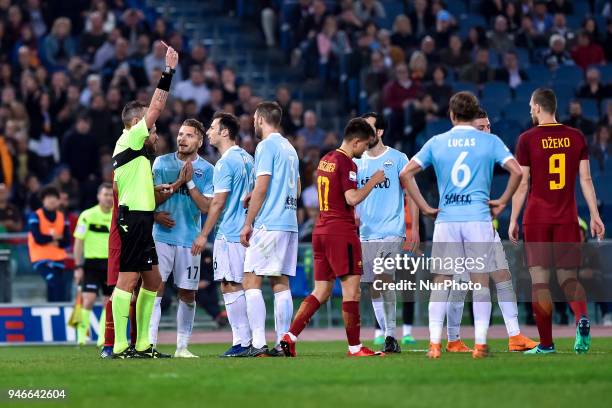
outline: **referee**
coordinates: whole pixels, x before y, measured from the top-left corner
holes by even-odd
[[[81,319],[77,331],[77,344],[84,345],[88,339],[87,333],[90,326],[90,315],[99,290],[104,297],[103,314],[100,319],[100,330],[98,334],[99,340],[104,338],[105,305],[113,289],[106,284],[106,274],[108,258],[108,243],[111,221],[113,201],[113,193],[112,184],[104,183],[99,186],[97,195],[98,205],[83,211],[79,217],[74,234],[74,255],[76,266],[74,273],[75,282],[81,285],[83,302],[81,312]]]
[[[166,68],[162,74],[148,107],[136,101],[130,102],[122,110],[122,118],[124,129],[116,144],[113,154],[114,180],[118,190],[118,213],[117,224],[121,241],[119,277],[112,296],[112,309],[114,322],[115,340],[113,351],[113,358],[164,358],[170,356],[159,353],[150,343],[149,330],[151,316],[157,291],[161,283],[152,231],[154,221],[155,199],[154,192],[156,188],[163,194],[171,194],[170,186],[162,184],[154,188],[151,165],[147,154],[154,150],[156,141],[155,122],[163,110],[169,93],[171,82],[178,60],[178,53],[169,46],[166,53]],[[140,277],[142,284],[137,296],[136,309],[137,337],[135,347],[129,346],[126,333],[131,297]]]

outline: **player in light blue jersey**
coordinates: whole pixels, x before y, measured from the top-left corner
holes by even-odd
[[[254,115],[255,132],[257,137],[262,139],[255,151],[255,185],[250,200],[244,225],[240,234],[240,241],[246,248],[243,283],[248,311],[248,318],[253,338],[251,346],[244,355],[256,357],[262,355],[285,356],[280,347],[280,339],[289,329],[293,312],[293,304],[289,284],[289,276],[295,276],[298,244],[297,221],[297,203],[300,192],[299,159],[293,146],[279,133],[282,111],[276,102],[263,102],[258,105]],[[276,342],[276,348],[268,350],[265,337],[265,322],[266,310],[261,288],[264,276],[269,276],[274,295]]]
[[[242,285],[244,270],[245,249],[240,242],[240,232],[246,219],[246,209],[243,204],[244,200],[254,187],[254,167],[253,158],[244,150],[235,144],[239,128],[239,123],[235,116],[225,112],[216,112],[207,134],[210,144],[218,149],[221,157],[216,163],[214,171],[214,196],[211,203],[207,219],[201,233],[193,243],[192,250],[193,255],[199,255],[204,248],[210,234],[217,225],[213,256],[214,280],[220,282],[228,319],[232,329],[233,339],[232,346],[222,355],[226,357],[235,357],[247,351],[251,344],[251,333],[247,313],[246,297]]]
[[[498,303],[503,317],[509,339],[508,350],[512,352],[525,351],[535,348],[538,343],[521,334],[518,318],[518,309],[510,271],[502,245],[496,245],[498,250],[496,254],[497,269],[491,273],[491,277],[495,283]],[[462,318],[465,298],[468,290],[458,289],[451,289],[447,306],[447,341],[446,352],[473,352],[460,338],[460,326]],[[491,125],[486,111],[481,108],[472,124],[475,128],[486,133],[491,133]],[[469,281],[469,276],[455,276],[455,280],[460,281],[464,280]],[[495,242],[501,242],[496,227],[495,232]]]
[[[213,193],[212,179],[213,175],[213,166],[198,155],[198,149],[203,145],[204,126],[196,119],[186,119],[180,128],[177,138],[178,151],[158,157],[153,164],[154,185],[171,184],[170,190],[156,194],[156,208],[153,235],[159,260],[159,267],[162,283],[158,291],[150,324],[150,336],[152,343],[156,344],[161,311],[160,304],[169,275],[173,272],[174,282],[178,289],[179,304],[177,311],[177,349],[174,357],[192,358],[197,357],[186,349],[191,335],[195,313],[195,296],[199,282],[200,256],[191,255],[191,245],[201,229],[201,214],[207,212]]]
[[[476,117],[480,108],[477,98],[469,92],[459,92],[451,98],[449,106],[452,129],[429,140],[421,150],[412,159],[407,169],[410,178],[430,165],[434,167],[437,178],[440,199],[439,210],[429,206],[419,191],[408,184],[409,194],[424,214],[436,218],[433,240],[432,265],[433,282],[438,285],[432,290],[429,305],[429,320],[430,342],[428,354],[429,358],[439,358],[441,354],[441,338],[449,292],[449,285],[453,275],[468,272],[473,286],[473,303],[475,326],[475,346],[472,354],[474,358],[483,358],[489,355],[486,340],[491,311],[491,303],[489,287],[489,274],[497,269],[495,250],[495,234],[492,222],[503,210],[519,185],[522,175],[520,167],[508,149],[498,137],[475,129],[471,124]],[[511,174],[506,189],[499,199],[491,201],[489,196],[494,166],[497,162]],[[451,265],[447,262],[437,262],[436,260],[452,259]]]
[[[354,159],[358,169],[357,178],[358,186],[364,186],[376,171],[382,169],[385,173],[385,181],[377,185],[370,195],[356,208],[359,219],[359,233],[362,246],[363,270],[361,282],[369,284],[373,308],[381,333],[382,341],[378,341],[378,334],[375,339],[375,344],[384,344],[383,351],[387,353],[400,353],[400,347],[395,335],[396,323],[396,293],[392,290],[375,290],[374,281],[394,282],[395,268],[380,275],[373,274],[374,258],[393,258],[402,252],[402,246],[406,237],[404,202],[405,195],[404,188],[408,180],[405,170],[409,161],[405,154],[383,144],[383,136],[385,128],[384,117],[375,113],[368,113],[362,117],[373,127],[375,134],[374,139],[370,140],[369,148],[360,159]],[[419,238],[418,222],[414,222],[409,238],[412,249],[418,246]],[[418,208],[411,200],[409,203],[412,219],[418,220]]]

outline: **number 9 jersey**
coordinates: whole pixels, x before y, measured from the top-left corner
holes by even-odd
[[[530,190],[523,220],[523,224],[576,224],[578,216],[575,195],[575,185],[581,160],[588,160],[588,149],[585,138],[581,132],[576,129],[560,124],[555,123],[539,125],[523,133],[519,138],[516,151],[517,160],[521,166],[530,167]]]
[[[491,222],[490,208],[488,204],[495,162],[502,166],[513,157],[509,150],[496,135],[483,132],[467,125],[457,125],[447,132],[432,137],[412,159],[424,169],[432,165],[436,173],[440,200],[439,204],[440,212],[436,219],[436,223],[461,222]]]

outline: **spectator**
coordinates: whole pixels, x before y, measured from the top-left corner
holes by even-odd
[[[195,101],[198,109],[199,110],[210,101],[210,92],[204,81],[204,76],[201,68],[197,66],[192,66],[190,70],[190,78],[177,84],[175,89],[174,96],[182,101],[193,100]]]
[[[81,35],[79,47],[79,53],[84,56],[87,61],[92,63],[97,50],[106,42],[107,34],[104,30],[104,22],[102,14],[98,11],[90,13],[89,18],[88,17],[89,29]]]
[[[316,46],[318,53],[318,61],[322,78],[326,82],[339,76],[339,62],[343,55],[350,51],[349,39],[343,31],[338,31],[336,17],[328,15],[325,19],[322,31],[316,35]]]
[[[249,113],[251,106],[250,107],[251,98],[253,95],[251,86],[247,84],[242,84],[238,89],[238,100],[234,103],[236,114],[239,116],[244,113]]]
[[[612,156],[612,146],[610,143],[610,127],[602,125],[598,127],[594,135],[593,143],[590,148],[590,152],[592,156],[599,165],[599,169],[603,171],[605,168],[605,163],[609,161]]]
[[[144,67],[148,78],[150,78],[154,69],[158,69],[162,72],[165,68],[165,60],[166,48],[159,39],[153,43],[153,48],[151,52],[144,58]]]
[[[565,39],[561,36],[555,34],[550,37],[549,44],[549,49],[545,52],[543,56],[543,60],[550,70],[556,70],[559,66],[566,65],[574,65],[574,61],[572,59],[570,55],[566,50],[566,43]]]
[[[595,128],[595,124],[590,120],[584,117],[582,113],[582,107],[579,101],[575,100],[571,100],[569,107],[569,117],[562,123],[568,126],[578,129],[584,134],[588,140],[594,132]]]
[[[590,34],[584,31],[583,31],[578,34],[578,44],[572,51],[571,55],[575,63],[585,71],[589,65],[600,64],[605,64],[606,60],[603,50],[600,45],[592,42]]]
[[[593,43],[599,43],[600,37],[597,21],[591,16],[587,16],[584,20],[581,26],[582,30],[587,33],[590,37]]]
[[[536,0],[534,5],[533,12],[533,20],[534,26],[537,32],[541,35],[543,35],[548,32],[551,28],[553,24],[553,20],[552,15],[548,13],[546,0]]]
[[[210,92],[210,101],[207,105],[202,108],[199,115],[201,118],[203,124],[208,125],[212,122],[212,118],[215,112],[223,110],[223,94],[222,90],[218,87],[213,87]]]
[[[459,76],[461,80],[473,83],[478,85],[482,85],[487,82],[491,81],[495,79],[495,71],[489,65],[489,51],[485,48],[477,50],[475,62],[464,67],[460,72]]]
[[[440,62],[440,58],[436,50],[436,46],[435,41],[432,37],[428,35],[423,38],[421,42],[421,46],[420,50],[425,56],[429,65],[434,65]]]
[[[521,13],[516,3],[510,1],[506,3],[505,12],[505,16],[508,20],[508,28],[510,33],[516,33],[520,29],[521,25]]]
[[[106,0],[93,0],[92,3],[91,12],[98,12],[102,16],[103,24],[103,29],[105,33],[110,34],[116,27],[116,17],[113,11],[109,9]],[[86,23],[85,29],[88,30],[91,28],[90,25],[92,23],[89,19]]]
[[[297,100],[291,100],[289,107],[288,114],[283,114],[282,116],[281,125],[283,129],[285,136],[296,136],[298,132],[303,126],[303,113],[304,111],[302,102]]]
[[[446,83],[446,77],[447,75],[445,69],[441,65],[434,68],[432,73],[433,81],[425,87],[425,93],[432,96],[434,102],[438,107],[438,114],[441,116],[446,116],[448,109],[448,104],[453,92],[452,86]]]
[[[439,106],[434,101],[432,95],[424,94],[412,104],[410,119],[410,123],[412,127],[413,138],[424,129],[427,123],[441,118]]]
[[[612,87],[608,84],[602,84],[601,82],[599,69],[592,67],[586,70],[586,83],[578,89],[577,97],[582,98],[588,98],[597,100],[599,102],[604,99],[612,97]]]
[[[326,4],[323,0],[313,0],[312,5],[307,15],[303,15],[298,24],[296,33],[297,35],[297,42],[301,43],[315,38],[317,33],[322,30],[325,18],[328,14]]]
[[[0,134],[0,183],[10,190],[12,188],[14,179],[15,172],[14,165],[14,161],[11,153],[9,144],[5,135]]]
[[[474,54],[478,49],[482,48],[486,48],[488,42],[486,36],[486,32],[483,27],[477,26],[469,29],[467,39],[463,42],[463,46],[464,50]]]
[[[386,84],[383,90],[383,107],[398,111],[401,111],[413,101],[422,94],[422,89],[420,85],[413,82],[410,78],[409,70],[406,64],[402,63],[395,66],[395,78]]]
[[[538,32],[535,27],[532,18],[528,15],[524,15],[521,20],[521,27],[518,31],[515,38],[515,43],[517,47],[524,48],[530,50],[533,54],[533,50],[546,46],[546,40],[545,36]]]
[[[435,42],[438,47],[442,49],[448,47],[450,35],[452,34],[453,28],[453,19],[451,15],[448,11],[444,10],[440,10],[436,16],[436,21],[434,37]]]
[[[102,93],[97,93],[92,96],[92,100],[90,108],[87,114],[91,121],[91,137],[94,143],[91,143],[97,148],[106,147],[110,149],[114,148],[116,142],[123,129],[117,129],[113,124],[112,116],[107,107],[106,100]]]
[[[229,67],[224,67],[221,72],[221,87],[223,95],[223,103],[235,103],[238,99],[238,94],[237,90],[236,77],[235,73],[233,69]]]
[[[185,60],[179,65],[182,69],[180,70],[183,72],[189,72],[191,66],[196,65],[201,66],[208,61],[206,48],[201,44],[197,43],[192,46],[190,54],[186,56]]]
[[[44,62],[52,68],[66,67],[70,58],[76,54],[76,45],[74,41],[70,36],[71,27],[71,23],[69,19],[65,17],[59,17],[54,23],[50,34],[45,37],[42,48]]]
[[[90,106],[91,99],[93,94],[101,93],[102,91],[101,77],[97,74],[90,74],[87,78],[87,85],[85,89],[81,93],[79,101],[82,106],[86,107]]]
[[[428,74],[428,64],[427,59],[424,53],[420,51],[415,51],[411,56],[409,62],[409,70],[411,73],[411,79],[416,82],[423,82]]]
[[[166,21],[160,15],[155,21],[153,27],[152,33],[151,33],[153,41],[161,40],[165,41],[168,37],[168,27]]]
[[[139,88],[147,86],[149,81],[145,71],[143,62],[129,57],[129,45],[127,40],[121,37],[116,40],[115,45],[115,56],[108,61],[104,66],[102,70],[103,77],[106,83],[110,82],[114,76],[116,70],[121,69],[122,71],[122,77],[127,78],[128,76],[133,79],[135,86]]]
[[[276,14],[273,8],[269,4],[261,10],[260,18],[262,30],[266,41],[266,45],[271,48],[276,46],[276,38],[275,34],[276,30],[275,26],[276,24]]]
[[[381,19],[386,17],[385,9],[381,3],[377,0],[358,0],[354,2],[354,7],[353,7],[355,15],[364,23],[368,21],[372,21],[376,19]]]
[[[603,116],[600,120],[599,124],[607,126],[612,127],[612,100],[611,100],[606,103],[606,113],[601,116]]]
[[[120,27],[122,36],[128,40],[130,54],[131,54],[137,51],[137,42],[138,38],[141,34],[149,32],[148,26],[142,10],[132,8],[127,10],[122,14]]]
[[[60,192],[54,187],[47,187],[41,191],[42,208],[31,214],[28,220],[28,247],[31,261],[35,271],[41,275],[47,286],[47,302],[69,301],[69,295],[66,290],[64,275],[64,262],[66,258],[66,249],[70,244],[70,230],[68,220],[59,210],[60,198]]]
[[[602,43],[602,46],[605,51],[605,57],[608,62],[612,62],[612,18],[609,17],[607,20],[606,29],[605,35],[604,35]]]
[[[20,7],[16,5],[11,5],[8,10],[6,33],[8,37],[11,49],[18,40],[18,36],[20,35],[22,26],[25,24],[22,11]]]
[[[392,44],[391,39],[391,33],[385,29],[381,29],[378,33],[379,51],[384,55],[385,59],[385,65],[389,68],[401,62],[404,62],[406,57],[405,52],[401,48],[396,46]]]
[[[443,49],[440,53],[440,62],[445,65],[456,70],[470,63],[471,59],[469,53],[463,50],[462,41],[459,35],[453,34],[449,39],[449,47]]]
[[[417,38],[421,38],[431,32],[431,30],[435,25],[435,21],[434,17],[428,7],[427,0],[414,0],[414,9],[409,15],[413,32]]]
[[[357,16],[354,11],[353,0],[341,0],[340,5],[340,12],[338,16],[339,22],[339,26],[350,36],[363,27],[363,23]]]
[[[573,5],[566,0],[551,0],[548,5],[548,10],[549,8],[550,13],[556,13],[564,15],[569,15],[573,14]]]
[[[47,15],[49,11],[47,6],[43,8],[40,0],[28,0],[25,9],[28,15],[27,19],[32,28],[36,38],[40,38],[46,33],[47,29],[47,24],[45,20],[45,15]]]
[[[308,109],[304,114],[304,126],[298,130],[297,135],[305,138],[307,147],[314,146],[321,146],[325,138],[325,133],[322,129],[317,126],[317,117],[314,111]]]
[[[254,138],[254,128],[253,119],[251,115],[245,114],[240,115],[239,120],[239,126],[238,139],[241,140],[251,139]]]
[[[490,48],[494,50],[499,53],[505,53],[515,48],[514,39],[512,35],[508,32],[508,23],[506,17],[502,15],[499,15],[495,18],[494,29],[487,33]]]
[[[4,184],[0,183],[0,232],[19,232],[23,230],[23,223],[19,209],[9,202],[9,198],[10,192],[8,187]]]
[[[117,41],[121,37],[121,33],[118,28],[111,31],[108,35],[106,40],[97,50],[93,58],[93,61],[91,66],[92,70],[98,71],[104,67],[106,63],[110,61],[115,54],[115,49]]]
[[[575,32],[566,25],[566,19],[565,15],[561,13],[554,14],[554,19],[553,26],[549,32],[549,36],[556,34],[562,36],[566,41],[566,43],[570,49],[574,46],[576,40],[576,36]]]
[[[389,72],[384,62],[384,57],[382,53],[376,51],[371,53],[370,60],[370,65],[363,74],[362,87],[368,97],[369,106],[376,111],[380,110],[381,98],[381,91],[386,83],[389,81]]]
[[[59,192],[59,210],[65,213],[74,212],[79,208],[80,200],[80,191],[79,184],[72,176],[68,167],[64,164],[59,164],[55,170],[55,176],[51,182],[47,186],[56,188]]]
[[[528,76],[524,70],[519,68],[518,58],[515,52],[511,51],[504,54],[503,68],[498,69],[495,76],[497,81],[505,82],[513,89],[515,88],[523,82],[529,80]]]
[[[413,35],[411,22],[409,18],[403,14],[399,14],[396,18],[393,25],[393,32],[391,36],[391,43],[396,46],[407,52],[419,46],[416,36]]]

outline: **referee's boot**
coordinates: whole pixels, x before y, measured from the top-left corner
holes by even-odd
[[[160,352],[151,344],[149,348],[143,351],[137,351],[136,349],[135,353],[141,358],[147,358],[160,359],[171,358],[172,356],[168,354],[165,354]]]
[[[397,340],[393,337],[388,335],[385,339],[385,343],[384,347],[382,351],[385,353],[401,353],[401,349],[399,344]]]
[[[120,353],[113,353],[111,358],[114,359],[125,359],[142,358],[136,351],[134,347],[130,345],[124,350]]]

